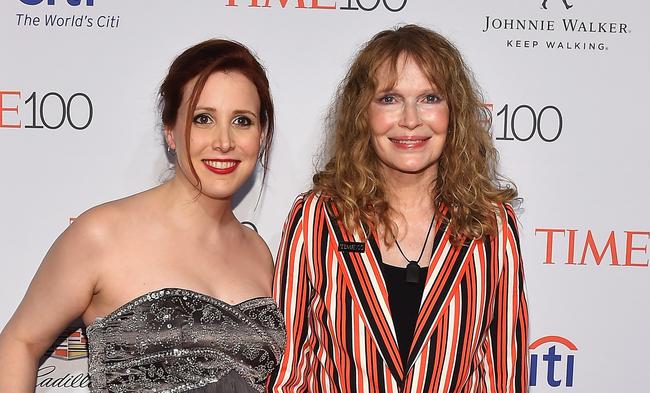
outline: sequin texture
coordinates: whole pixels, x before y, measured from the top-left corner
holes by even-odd
[[[106,317],[88,326],[87,331],[89,351],[89,372],[91,380],[91,392],[125,393],[129,392],[162,393],[176,393],[187,392],[218,383],[227,376],[229,380],[238,379],[246,382],[247,391],[263,392],[266,379],[272,370],[278,365],[284,348],[285,332],[283,318],[273,299],[266,297],[251,299],[233,306],[215,298],[185,289],[161,289],[144,295],[129,302]]]

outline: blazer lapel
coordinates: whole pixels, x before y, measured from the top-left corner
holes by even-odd
[[[355,303],[362,312],[364,322],[371,333],[378,349],[386,363],[391,373],[397,380],[402,381],[404,373],[397,344],[395,329],[391,317],[386,286],[378,262],[380,258],[379,248],[373,236],[368,236],[366,241],[361,240],[358,235],[352,235],[347,232],[328,210],[328,224],[332,237],[334,251],[342,265],[342,271]],[[360,244],[364,244],[363,253],[358,250]]]
[[[452,245],[447,222],[436,224],[436,231],[430,264],[427,272],[427,276],[418,318],[416,324],[414,336],[407,363],[405,375],[415,362],[434,329],[441,315],[447,307],[454,291],[459,283],[467,264],[471,244],[464,244],[460,246]]]

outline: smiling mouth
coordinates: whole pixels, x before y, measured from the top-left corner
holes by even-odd
[[[390,141],[400,148],[412,149],[413,148],[419,147],[425,144],[430,138],[428,137],[420,137],[416,138],[388,138]]]
[[[222,174],[227,174],[233,172],[238,166],[240,162],[239,160],[202,160],[208,170],[212,171],[213,173]]]

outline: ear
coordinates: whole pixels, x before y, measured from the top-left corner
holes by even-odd
[[[173,150],[176,150],[176,146],[173,132],[170,128],[166,127],[164,129],[165,140],[168,147]]]

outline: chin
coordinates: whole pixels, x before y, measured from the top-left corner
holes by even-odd
[[[201,194],[212,199],[216,199],[220,200],[232,198],[237,191],[241,188],[244,182],[239,179],[226,180],[216,181],[207,179],[201,181]]]
[[[232,199],[237,189],[233,190],[219,190],[219,191],[207,189],[206,190],[205,188],[201,190],[201,194],[210,199],[217,200],[228,200]]]
[[[427,163],[425,164],[419,163],[417,164],[409,164],[395,165],[391,167],[394,171],[401,172],[407,174],[420,174],[425,172],[429,170],[434,170],[436,164],[432,163]]]

